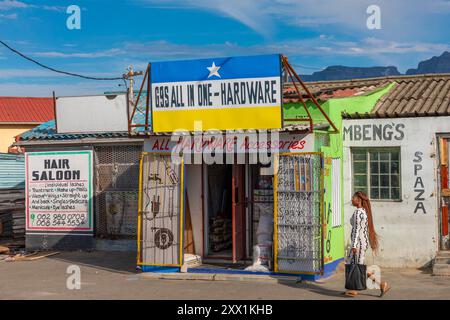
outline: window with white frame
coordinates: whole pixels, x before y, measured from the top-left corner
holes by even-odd
[[[390,148],[352,148],[353,192],[362,191],[369,195],[372,200],[401,200],[401,187],[400,183],[401,179],[400,170],[400,148],[394,147]]]

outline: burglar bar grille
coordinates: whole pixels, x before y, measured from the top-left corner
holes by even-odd
[[[142,175],[142,198],[140,222],[142,231],[139,239],[140,247],[140,262],[152,265],[180,265],[180,248],[182,239],[180,237],[180,228],[181,220],[180,211],[182,203],[182,176],[181,165],[172,162],[170,155],[144,154],[143,158]]]
[[[322,191],[321,174],[321,157],[318,153],[309,155],[283,155],[279,157],[277,181],[277,260],[278,270],[284,272],[302,272],[321,273],[323,266],[322,241],[321,227],[322,225],[321,212]]]
[[[122,145],[120,146],[98,146],[94,147],[95,157],[95,175],[96,181],[95,185],[96,213],[96,236],[107,238],[136,238],[138,202],[139,161],[142,150],[142,145]]]

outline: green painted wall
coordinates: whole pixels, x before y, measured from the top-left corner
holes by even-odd
[[[350,200],[343,198],[344,191],[343,178],[343,150],[342,127],[342,113],[353,113],[357,112],[361,113],[370,112],[374,107],[377,101],[385,94],[390,91],[395,84],[391,84],[383,88],[369,94],[355,97],[331,99],[325,102],[321,103],[321,106],[339,130],[339,134],[331,134],[327,131],[316,131],[316,151],[324,153],[324,185],[325,189],[323,209],[324,207],[324,221],[326,225],[324,239],[324,248],[325,264],[338,260],[344,257],[345,253],[344,236],[344,224],[349,223],[348,221],[344,221],[344,200]],[[332,199],[331,186],[331,160],[334,158],[341,158],[341,192],[342,196],[341,203],[341,216],[342,226],[333,228],[332,221],[331,203]],[[287,119],[291,118],[304,117],[306,113],[302,105],[298,103],[284,105],[284,118]],[[315,123],[326,123],[326,120],[317,107],[313,103],[307,102],[308,108]],[[323,139],[323,135],[328,136],[328,139]],[[326,145],[329,139],[329,146]]]

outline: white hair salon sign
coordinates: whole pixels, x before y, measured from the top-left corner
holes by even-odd
[[[26,226],[27,232],[64,233],[93,233],[93,199],[92,195],[93,189],[92,172],[93,168],[92,151],[50,151],[46,152],[32,152],[26,153]]]

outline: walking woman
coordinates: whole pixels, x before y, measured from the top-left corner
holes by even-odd
[[[377,252],[378,246],[378,237],[375,231],[374,226],[370,201],[368,196],[364,192],[358,191],[352,196],[352,205],[356,207],[351,219],[352,230],[351,235],[351,250],[349,256],[349,262],[357,264],[365,264],[365,254],[370,245],[374,253]],[[380,287],[381,292],[380,296],[382,296],[391,288],[387,282],[378,282],[375,278],[375,274],[368,273],[367,276],[373,281],[377,283]],[[347,296],[355,296],[359,293],[354,290],[345,291]]]

